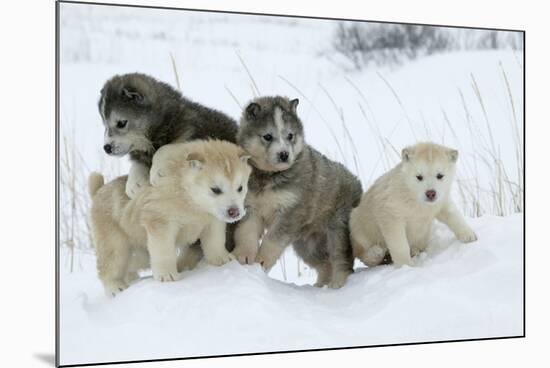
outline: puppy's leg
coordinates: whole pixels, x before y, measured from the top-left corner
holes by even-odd
[[[179,272],[189,270],[193,270],[197,265],[203,257],[203,251],[201,247],[200,241],[197,241],[185,249],[182,249],[182,254],[178,258],[178,263],[177,267]]]
[[[421,253],[425,251],[428,245],[430,238],[433,221],[426,221],[428,222],[416,224],[416,226],[414,234],[409,234],[410,238],[408,238],[410,249],[411,247],[411,257],[416,257]]]
[[[342,287],[345,283],[348,277],[353,271],[353,259],[351,245],[347,229],[345,224],[340,224],[336,227],[327,231],[327,247],[329,254],[329,261],[331,265],[331,275],[328,287],[337,289]]]
[[[149,167],[142,163],[138,162],[132,162],[128,177],[126,184],[125,191],[129,198],[134,198],[136,194],[140,191],[143,186],[149,185]]]
[[[125,278],[124,281],[129,285],[133,282],[139,279],[139,274],[136,272],[130,272],[128,273],[127,273]]]
[[[380,229],[386,243],[394,264],[398,266],[406,265],[410,265],[412,264],[409,244],[406,235],[406,230],[404,222],[384,222],[380,224]]]
[[[473,230],[469,226],[465,221],[463,217],[454,204],[450,199],[436,217],[439,221],[447,225],[460,241],[466,243],[476,241],[477,237]]]
[[[154,279],[162,282],[171,281],[175,281],[179,279],[180,275],[177,270],[176,238],[179,230],[178,226],[172,223],[160,220],[157,220],[144,223],[147,234],[147,247],[149,251],[151,262],[151,267]]]
[[[266,272],[269,272],[281,255],[290,242],[285,235],[284,237],[280,232],[268,232],[264,237],[256,259],[256,262],[261,264],[263,268]]]
[[[388,264],[388,253],[386,248],[380,245],[375,244],[368,248],[364,255],[364,258],[360,258],[364,264],[370,267],[376,266],[382,264]]]
[[[128,283],[126,279],[131,249],[127,236],[115,225],[104,222],[103,226],[95,228],[95,243],[98,275],[105,289],[107,295],[113,296],[119,293],[128,287]]]
[[[138,271],[146,269],[150,267],[150,262],[149,255],[146,249],[142,248],[134,248],[130,257],[126,275],[125,280],[128,284],[130,284],[135,281],[139,279]]]
[[[216,266],[220,266],[233,260],[234,256],[228,252],[225,246],[225,239],[226,225],[223,221],[214,220],[203,230],[200,236],[201,245],[205,258],[208,263]]]
[[[330,282],[332,274],[332,268],[330,263],[326,262],[315,266],[314,267],[317,273],[317,278],[316,283],[313,285],[317,287],[322,287]]]
[[[251,264],[255,261],[258,251],[260,237],[263,230],[263,221],[249,212],[245,218],[238,223],[234,233],[235,243],[235,248],[232,253],[241,264]]]
[[[374,244],[365,233],[362,228],[352,228],[351,235],[350,234],[353,254],[353,257],[357,258],[363,262],[366,265],[370,267],[378,265],[382,263],[386,254],[386,249],[378,244]]]
[[[177,172],[174,167],[173,162],[166,157],[166,151],[157,151],[154,158],[152,166],[149,171],[149,182],[152,186],[156,186],[160,184],[162,180],[166,177],[171,173],[173,174]],[[160,153],[164,153],[162,159],[160,159],[156,156]]]

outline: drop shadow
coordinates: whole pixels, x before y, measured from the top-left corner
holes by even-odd
[[[55,366],[55,355],[50,353],[36,353],[32,355],[35,357],[34,358],[47,364],[53,367]]]

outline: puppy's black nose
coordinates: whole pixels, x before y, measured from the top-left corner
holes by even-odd
[[[105,152],[108,154],[111,154],[112,152],[112,146],[109,144],[105,144],[103,147]]]
[[[428,200],[433,201],[435,199],[436,195],[436,191],[434,190],[429,190],[425,193]]]
[[[228,216],[231,218],[235,218],[239,217],[240,213],[239,209],[236,207],[230,207],[227,211]]]
[[[283,151],[279,153],[279,160],[282,162],[287,162],[289,157],[289,153],[287,151]]]

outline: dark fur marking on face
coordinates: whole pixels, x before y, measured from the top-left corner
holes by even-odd
[[[289,100],[288,98],[279,96],[273,97],[260,97],[249,103],[242,116],[237,141],[251,138],[255,136],[262,136],[267,133],[274,133],[267,131],[269,127],[275,126],[273,119],[275,108],[279,108],[283,112],[282,117],[285,123],[294,135],[303,135],[303,125],[296,112],[296,108],[299,102],[298,99]]]

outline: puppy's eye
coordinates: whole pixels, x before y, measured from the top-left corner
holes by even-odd
[[[440,173],[438,173],[436,177],[439,181],[440,180],[443,179],[444,175]]]
[[[242,185],[240,186],[239,187],[237,190],[239,193],[242,192],[243,188]]]
[[[263,139],[268,142],[272,141],[273,137],[271,134],[265,134],[264,136],[263,134]]]
[[[211,190],[214,194],[219,195],[223,192],[222,191],[219,187],[212,187]]]
[[[287,138],[290,142],[293,138],[295,136],[291,133],[289,133],[287,137]]]
[[[125,128],[127,124],[127,120],[119,120],[118,122],[117,120],[116,127],[120,129]]]
[[[422,181],[423,180],[423,176],[421,175],[417,175],[416,177],[418,181]]]

